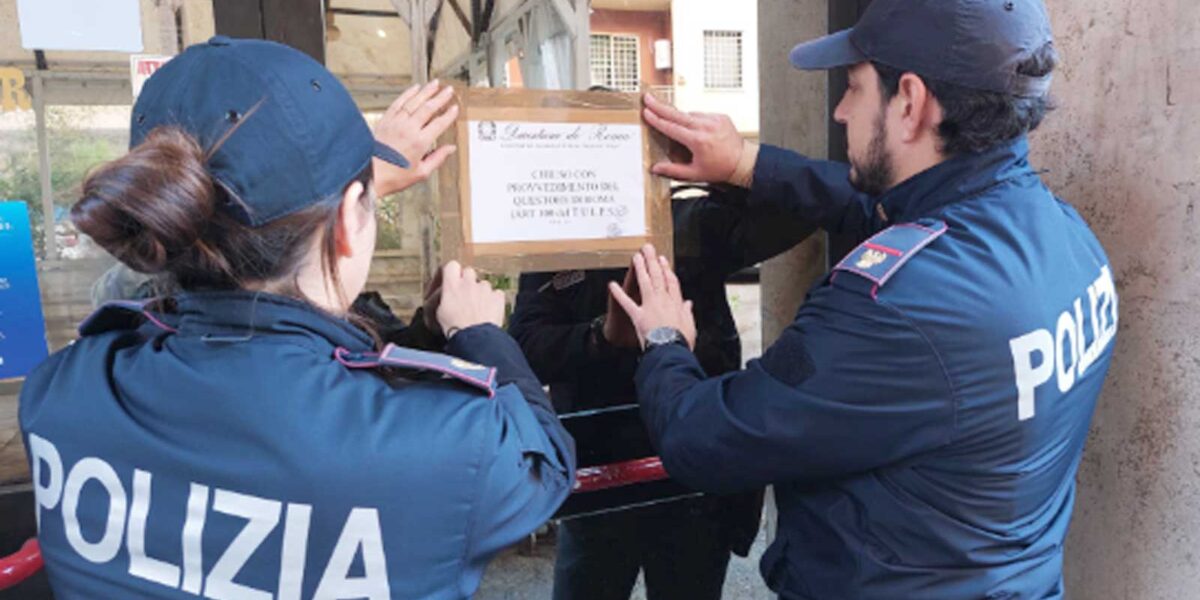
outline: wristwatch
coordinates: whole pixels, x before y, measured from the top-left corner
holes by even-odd
[[[687,341],[683,333],[672,327],[659,327],[649,332],[646,336],[645,341],[644,352],[648,352],[658,347],[678,344],[688,349]]]

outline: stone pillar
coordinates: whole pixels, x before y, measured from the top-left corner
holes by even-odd
[[[795,150],[813,157],[826,157],[828,145],[827,75],[820,73],[802,73],[792,68],[788,60],[788,52],[797,42],[826,34],[828,30],[828,9],[825,0],[759,0],[760,138],[762,142]],[[826,236],[819,231],[790,251],[763,264],[761,274],[762,346],[766,350],[793,320],[807,290],[825,271]],[[777,515],[772,490],[768,497],[764,518],[768,539],[773,541],[777,525]]]
[[[823,73],[803,73],[791,68],[787,54],[796,43],[824,35],[828,32],[827,0],[759,0],[759,69],[761,74],[760,129],[762,142],[795,150],[812,157],[826,157],[828,141],[827,76]],[[769,346],[792,321],[807,290],[825,271],[825,242],[823,233],[817,233],[791,251],[764,264],[761,277],[762,289],[763,348]]]
[[[1043,176],[1050,188],[1081,212],[1107,250],[1120,295],[1120,327],[1112,370],[1098,407],[1081,468],[1074,520],[1066,548],[1066,588],[1069,599],[1196,599],[1200,570],[1200,259],[1196,250],[1200,245],[1200,49],[1200,5],[1192,0],[1167,0],[1150,6],[1134,0],[1055,0],[1048,3],[1063,61],[1053,91],[1060,105],[1033,138],[1034,166],[1049,171]]]

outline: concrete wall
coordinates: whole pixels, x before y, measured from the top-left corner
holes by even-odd
[[[1149,4],[1132,0],[1055,0],[1048,3],[1064,62],[1054,90],[1062,105],[1034,138],[1035,165],[1048,170],[1044,177],[1053,190],[1080,210],[1108,250],[1121,296],[1120,329],[1113,368],[1094,421],[1091,439],[1083,460],[1075,518],[1067,547],[1066,578],[1071,599],[1182,599],[1200,597],[1195,585],[1200,581],[1200,299],[1200,217],[1196,210],[1200,197],[1200,5],[1193,0],[1166,0]]]
[[[759,47],[759,21],[757,3],[744,0],[733,2],[715,2],[711,0],[674,0],[672,4],[672,21],[676,104],[683,110],[729,114],[739,130],[748,135],[757,134],[759,125],[758,105],[760,96],[759,65],[755,58],[755,49]],[[739,90],[709,90],[704,87],[704,30],[739,31],[743,32],[743,88]],[[765,10],[786,10],[793,3],[767,3]]]
[[[825,35],[828,28],[826,0],[801,0],[786,2],[758,0],[759,31],[758,60],[760,69],[766,76],[762,78],[760,113],[762,142],[795,150],[809,156],[826,157],[828,136],[827,77],[819,73],[802,73],[792,68],[788,61],[788,52],[797,42]],[[766,263],[762,269],[763,348],[768,347],[791,322],[808,288],[824,273],[825,251],[824,235],[818,233],[788,253]]]

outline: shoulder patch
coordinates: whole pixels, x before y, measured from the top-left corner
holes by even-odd
[[[562,271],[555,274],[552,279],[540,287],[538,293],[544,292],[552,287],[556,291],[560,291],[567,289],[584,281],[586,274],[583,270],[572,270],[568,271]]]
[[[890,278],[917,253],[946,232],[947,226],[943,220],[923,220],[918,222],[895,225],[875,235],[851,252],[833,270],[853,273],[869,280],[879,287],[885,285]]]
[[[400,347],[389,343],[380,353],[356,353],[340,347],[335,350],[336,361],[349,368],[360,369],[368,369],[380,367],[393,367],[410,370],[439,374],[444,378],[458,381],[486,392],[490,398],[495,394],[496,368],[475,364],[452,356]]]

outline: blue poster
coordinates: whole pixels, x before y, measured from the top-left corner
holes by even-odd
[[[42,310],[30,223],[26,204],[22,202],[0,202],[0,380],[25,376],[48,355],[44,317]]]

